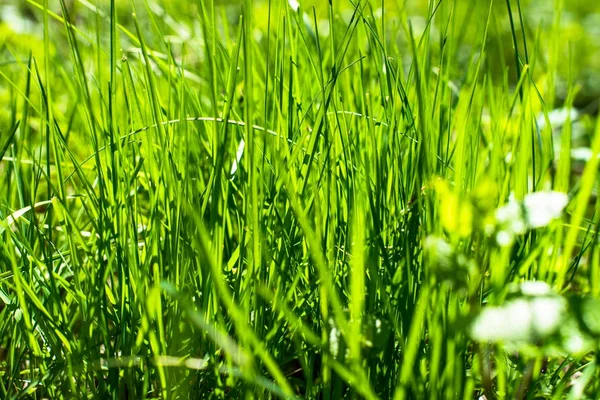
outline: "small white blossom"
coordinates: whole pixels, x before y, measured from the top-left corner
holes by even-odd
[[[495,214],[496,218],[496,240],[499,246],[510,246],[514,241],[515,236],[524,234],[529,229],[534,229],[541,228],[546,226],[555,219],[560,217],[564,209],[568,203],[568,197],[565,193],[550,191],[544,191],[527,194],[522,202],[517,201],[512,194],[507,204],[497,209]]]
[[[540,281],[529,281],[523,282],[520,286],[520,290],[522,294],[529,296],[538,296],[549,295],[552,291],[550,286],[546,282]]]
[[[520,203],[515,200],[513,196],[511,196],[508,203],[504,206],[496,210],[496,219],[499,224],[506,226],[509,231],[515,234],[522,234],[526,232],[526,225],[522,217],[522,211]]]
[[[513,300],[500,307],[491,307],[484,309],[475,322],[472,328],[471,333],[474,338],[481,341],[529,341],[550,336],[558,330],[561,324],[566,308],[564,300],[557,296],[546,296],[530,299],[519,299]]]
[[[567,338],[566,340],[565,347],[569,352],[573,353],[577,353],[584,352],[588,346],[588,345],[585,340],[581,335],[575,334],[577,335],[572,335]]]
[[[548,115],[548,119],[552,128],[558,128],[564,125],[569,118],[573,122],[579,118],[579,113],[576,109],[572,108],[560,108],[551,111],[546,115]],[[541,131],[546,127],[546,118],[542,112],[537,119],[538,126]]]
[[[568,197],[565,193],[557,192],[536,192],[526,196],[523,203],[525,208],[527,222],[530,228],[540,228],[548,225],[553,220],[560,217],[564,209],[568,203]]]
[[[556,331],[560,324],[565,308],[561,298],[555,297],[540,297],[532,300],[530,306],[530,311],[532,315],[532,328],[539,336],[547,336]]]
[[[330,331],[329,340],[329,345],[330,353],[335,357],[337,357],[339,350],[339,335],[338,331],[336,327],[332,327]]]
[[[581,161],[586,162],[592,159],[593,153],[593,151],[588,147],[579,147],[577,148],[573,148],[571,151],[571,158],[575,161]]]
[[[511,196],[508,203],[504,206],[497,209],[495,215],[497,224],[500,229],[496,235],[496,241],[501,246],[510,246],[514,241],[514,236],[525,233],[527,228],[523,218],[521,205]]]
[[[445,239],[435,236],[430,235],[425,239],[424,244],[424,248],[426,252],[430,258],[435,260],[438,267],[445,268],[451,268],[452,264],[452,258],[454,254],[452,247]]]
[[[505,247],[509,246],[514,243],[514,235],[510,232],[506,231],[502,230],[504,231],[499,231],[496,236],[496,240],[497,244],[501,247]]]

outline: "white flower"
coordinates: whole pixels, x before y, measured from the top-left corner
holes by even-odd
[[[436,236],[430,235],[425,239],[424,244],[424,248],[431,261],[432,259],[438,267],[447,269],[452,267],[452,259],[454,255],[454,251],[451,245],[444,239]]]
[[[558,128],[564,125],[569,118],[571,122],[578,120],[579,116],[577,109],[571,108],[560,108],[551,111],[546,115],[548,115],[548,119],[552,128]],[[537,119],[538,126],[541,131],[546,127],[546,118],[542,112]]]
[[[589,345],[584,338],[578,334],[569,336],[566,340],[565,347],[570,353],[579,353],[584,352]]]
[[[336,327],[332,327],[330,331],[329,339],[329,343],[330,353],[335,357],[337,357],[339,350],[339,335],[338,331]]]
[[[540,297],[533,299],[530,303],[530,311],[532,315],[532,327],[534,332],[543,337],[551,334],[557,330],[560,324],[565,308],[562,299],[558,297]]]
[[[497,244],[501,247],[505,247],[509,246],[514,243],[514,234],[511,232],[503,230],[504,231],[499,231],[496,235],[496,240]]]
[[[496,210],[496,219],[498,223],[506,228],[509,233],[518,234],[522,234],[526,232],[526,225],[523,219],[522,214],[522,209],[520,203],[515,200],[513,196],[511,196],[508,203],[504,206]]]
[[[568,203],[568,197],[565,193],[549,191],[537,192],[526,195],[522,202],[517,201],[512,194],[507,204],[497,209],[495,214],[496,218],[496,240],[499,246],[510,246],[514,241],[515,236],[524,234],[529,229],[536,229],[546,226],[555,219],[560,217],[564,209]]]
[[[288,0],[288,3],[292,9],[296,12],[297,12],[300,6],[299,2],[296,0]]]
[[[571,151],[571,158],[575,161],[581,161],[586,162],[590,160],[592,158],[593,152],[589,147],[579,147],[577,148],[573,148]]]
[[[525,281],[520,286],[520,290],[522,294],[529,296],[538,296],[549,295],[552,291],[550,286],[546,282],[540,281]]]
[[[525,208],[527,222],[530,228],[538,228],[546,226],[553,220],[560,217],[564,209],[568,203],[568,197],[565,193],[557,192],[538,192],[526,195],[523,203]]]
[[[505,247],[511,245],[514,241],[515,236],[525,233],[527,228],[523,218],[521,204],[514,199],[514,196],[511,195],[507,204],[497,209],[495,214],[497,226],[499,229],[496,234],[496,241],[500,247]]]
[[[472,335],[475,339],[483,341],[522,340],[527,339],[532,316],[529,310],[528,303],[524,300],[516,300],[502,307],[491,307],[484,309],[477,319],[472,328]]]
[[[566,308],[564,300],[557,296],[546,296],[530,299],[521,298],[507,302],[503,307],[491,307],[484,309],[475,322],[471,331],[473,338],[482,341],[511,341],[515,342],[526,341],[532,341],[538,338],[545,338],[556,332],[560,327]]]

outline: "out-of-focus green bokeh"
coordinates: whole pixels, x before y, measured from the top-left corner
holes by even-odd
[[[600,68],[600,2],[577,0],[572,1],[556,0],[521,0],[520,4],[530,53],[534,48],[549,49],[554,43],[559,50],[557,100],[559,105],[566,95],[567,80],[571,79],[582,88],[575,103],[579,107],[589,107],[600,94],[600,76],[597,72]],[[365,10],[376,16],[384,15],[385,21],[390,27],[397,23],[402,12],[410,17],[416,35],[426,27],[428,14],[433,3],[439,6],[431,27],[440,39],[449,13],[454,12],[454,21],[462,30],[462,46],[456,49],[456,59],[466,61],[475,52],[482,24],[487,12],[487,3],[474,0],[459,0],[455,2],[399,1],[370,1]],[[25,55],[31,50],[36,53],[36,42],[41,42],[43,26],[42,0],[0,0],[0,63],[4,65],[16,57]],[[158,23],[173,36],[173,51],[177,52],[177,44],[185,40],[191,47],[200,42],[201,34],[198,23],[200,4],[210,7],[210,1],[165,0],[150,2],[152,10],[158,17]],[[514,58],[513,44],[509,20],[506,16],[507,1],[495,1],[494,11],[499,17],[493,19],[489,34],[488,57]],[[80,29],[88,28],[93,32],[98,23],[103,23],[93,9],[107,10],[109,0],[66,0],[71,15]],[[328,16],[327,1],[303,0],[298,2],[307,22],[311,24],[314,7],[321,34],[327,34]],[[117,2],[119,18],[122,24],[132,28],[131,13],[144,14],[148,12],[145,2],[137,0],[121,0]],[[229,16],[229,34],[234,35],[233,28],[237,22],[244,0],[215,0],[214,5],[219,12]],[[253,1],[255,22],[259,29],[263,24],[266,31],[268,0]],[[543,52],[539,52],[535,60],[534,77],[543,80],[546,67],[551,60]],[[353,3],[347,0],[337,0],[332,3],[339,12],[335,17],[340,18],[348,17]],[[388,37],[388,46],[406,46],[407,58],[410,53],[406,37]],[[520,27],[518,2],[510,1],[516,25]],[[59,0],[48,0],[49,9],[61,15]],[[52,41],[61,53],[60,47],[67,48],[66,35],[63,42]],[[564,10],[559,16],[554,12],[558,3],[563,3]],[[63,30],[62,26],[54,21],[51,25],[51,29]],[[286,0],[270,0],[274,4],[285,4]],[[513,72],[508,78],[516,82],[517,77]],[[498,79],[502,79],[503,70],[497,70]],[[560,26],[560,35],[556,34],[556,26]],[[5,84],[1,83],[2,92],[6,90]],[[169,16],[161,21],[160,15]],[[451,4],[456,4],[451,11]]]

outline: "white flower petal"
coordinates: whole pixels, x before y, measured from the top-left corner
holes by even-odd
[[[515,221],[521,219],[521,208],[518,202],[511,198],[505,206],[501,207],[496,210],[496,219],[498,223],[502,224],[511,223]]]
[[[527,301],[520,299],[511,302],[502,307],[491,307],[484,309],[477,319],[472,329],[472,335],[476,340],[485,341],[523,341],[529,339],[530,333],[529,329],[532,319],[532,315],[531,310]]]
[[[337,328],[333,327],[330,331],[329,339],[329,343],[330,353],[335,357],[337,357],[339,350],[339,334]]]
[[[523,203],[525,208],[527,223],[532,228],[538,228],[546,226],[554,219],[559,218],[562,214],[562,212],[568,203],[568,197],[565,193],[557,192],[536,192],[526,196]]]
[[[496,240],[497,244],[501,247],[506,247],[512,245],[514,242],[514,236],[512,233],[505,230],[501,230],[503,231],[499,231],[496,235]]]
[[[577,148],[573,148],[571,151],[571,158],[575,161],[579,161],[586,162],[592,159],[593,153],[592,149],[588,147],[579,147]]]
[[[531,311],[533,316],[532,321],[532,327],[534,332],[541,337],[546,337],[555,332],[559,327],[565,310],[564,303],[560,297],[540,297],[531,301]]]
[[[579,113],[577,109],[571,108],[560,108],[550,111],[548,114],[548,119],[552,128],[558,128],[562,126],[566,123],[567,119],[570,118],[571,122],[575,121],[579,118]],[[546,121],[545,117],[542,112],[537,119],[538,126],[541,131],[546,127]]]
[[[520,284],[520,289],[521,293],[527,296],[539,296],[548,295],[552,293],[551,287],[545,282],[541,281],[527,281]]]

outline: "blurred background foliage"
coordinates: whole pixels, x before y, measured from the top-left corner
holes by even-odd
[[[532,78],[548,112],[562,107],[567,101],[570,86],[576,90],[572,103],[574,107],[573,146],[588,148],[592,122],[588,115],[596,115],[600,93],[600,3],[591,1],[523,0],[519,10],[515,3],[498,0],[494,3],[489,31],[483,69],[493,78],[489,84],[493,87],[517,87],[518,75],[515,65],[515,53],[510,21],[507,17],[507,6],[511,4],[515,27],[519,28],[522,16],[527,48],[526,54],[522,35],[516,38],[521,58],[534,54],[531,59],[521,60],[522,65],[529,64]],[[442,47],[447,58],[460,65],[446,72],[456,93],[468,79],[469,66],[476,62],[487,13],[487,3],[475,0],[442,1],[438,3],[434,18],[428,27],[427,17],[431,12],[427,1],[371,1],[364,10],[385,34],[387,52],[403,64],[404,73],[409,74],[412,59],[408,35],[411,28],[416,39],[420,39],[425,29],[431,28],[431,41],[437,41],[421,48],[427,49],[431,72],[435,75]],[[117,2],[119,23],[130,32],[135,32],[133,13],[137,14],[141,28],[149,33],[144,40],[155,56],[167,62],[170,54],[179,66],[184,59],[190,71],[200,71],[207,65],[201,21],[203,11],[210,11],[211,2],[203,0],[190,1],[176,0],[146,2],[134,0]],[[14,96],[18,86],[7,82],[19,82],[30,53],[39,65],[44,65],[43,0],[0,0],[0,102],[8,106],[0,108],[0,132],[14,126],[16,104],[9,106],[19,96]],[[108,35],[97,37],[108,24],[109,0],[68,0],[70,19],[85,39],[80,41],[81,51],[94,55],[83,60],[90,77],[108,74]],[[62,14],[59,0],[48,0],[48,7],[57,15],[50,18],[50,63],[59,69],[57,75],[72,76],[73,63],[55,62],[70,58],[68,40],[63,26],[55,17]],[[215,0],[214,5],[217,25],[226,43],[235,43],[239,19],[243,6],[241,1]],[[301,0],[299,4],[306,31],[326,38],[329,34],[328,2]],[[75,88],[55,77],[52,84],[56,86],[53,102],[59,122],[75,126],[82,123],[70,111],[78,100]],[[254,1],[254,40],[265,49],[269,46],[265,33],[268,28],[268,0]],[[342,19],[340,26],[347,24],[352,15],[352,2],[335,0],[333,4],[333,21]],[[141,58],[138,44],[122,32],[120,39],[123,57]],[[207,78],[190,72],[190,77],[200,88]],[[441,46],[448,28],[453,36],[452,46]],[[542,104],[535,99],[539,121],[543,124]],[[399,26],[407,15],[410,26]],[[97,43],[102,43],[103,52],[96,52]],[[562,121],[551,121],[554,127],[560,127]],[[31,119],[31,128],[36,132],[35,119]],[[226,92],[225,82],[221,82],[221,91]],[[485,114],[483,124],[503,121],[485,121]],[[287,6],[286,2],[273,2],[278,4]],[[271,14],[271,21],[278,20]],[[150,32],[162,32],[156,36]]]
[[[537,53],[537,59],[531,61],[536,82],[543,84],[549,63],[555,62],[558,70],[556,100],[560,105],[567,96],[567,83],[569,79],[581,87],[575,102],[577,107],[593,110],[600,93],[600,77],[596,72],[600,67],[600,2],[573,0],[523,0],[521,7],[529,50],[558,48],[558,60],[552,60],[550,54]],[[41,22],[42,14],[39,9],[41,0],[0,0],[0,53],[3,70],[12,58],[27,55],[29,51],[40,52],[43,27]],[[475,0],[458,0],[452,10],[447,2],[441,1],[431,27],[433,33],[432,38],[443,41],[441,33],[450,13],[454,13],[453,22],[461,31],[459,45],[454,48],[455,56],[450,58],[466,64],[477,50],[477,46],[487,11],[487,3]],[[198,22],[201,1],[168,0],[151,2],[152,12],[156,13],[155,24],[173,39],[171,51],[177,54],[181,52],[183,38],[187,38],[188,52],[202,52],[201,28]],[[510,63],[514,56],[510,22],[506,17],[507,2],[498,0],[493,7],[499,18],[493,18],[488,37],[487,67],[501,80],[507,72],[512,83],[516,84],[517,76],[514,70],[508,72],[501,69],[500,57]],[[416,37],[427,27],[428,1],[371,1],[369,12],[375,17],[385,16],[388,32],[396,32],[400,17],[404,13],[409,16]],[[96,8],[105,14],[109,0],[69,0],[71,18],[79,29],[89,28],[90,35],[94,35],[96,25],[106,22],[95,13]],[[302,0],[299,4],[306,23],[312,25],[314,8],[320,35],[328,35],[328,5],[326,1]],[[227,19],[230,25],[226,32],[233,40],[242,4],[240,0],[215,0],[217,11]],[[117,1],[120,22],[134,32],[131,13],[145,14],[149,12],[141,1]],[[268,0],[254,1],[255,8],[256,40],[261,41],[260,32],[266,31],[268,20]],[[351,18],[352,2],[336,0],[332,3],[339,12],[333,18]],[[406,34],[387,35],[387,45],[409,49]],[[67,36],[63,35],[64,42],[54,42],[57,57],[68,56]],[[61,15],[59,0],[48,0],[49,8]],[[404,64],[410,66],[410,51],[398,51],[405,55]],[[513,3],[513,14],[518,25],[519,11]],[[559,8],[559,2],[564,11],[558,16],[553,11]],[[148,45],[158,47],[161,43],[153,43],[150,35]],[[63,30],[61,24],[55,23],[52,28]],[[150,18],[139,18],[146,23],[150,23]],[[5,83],[0,83],[5,93]]]

